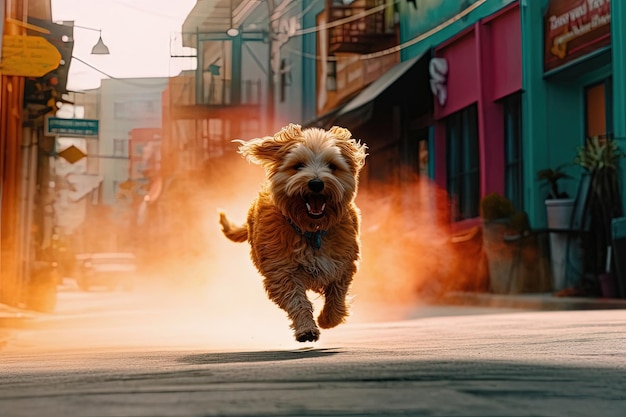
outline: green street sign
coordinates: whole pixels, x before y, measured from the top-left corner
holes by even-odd
[[[45,129],[46,135],[50,136],[55,135],[75,136],[82,137],[97,137],[99,133],[99,120],[93,119],[73,119],[53,117],[46,118]]]

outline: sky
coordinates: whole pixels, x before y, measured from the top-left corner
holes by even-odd
[[[71,61],[67,88],[71,91],[82,91],[99,87],[102,78],[109,78],[103,72],[115,78],[160,77],[175,76],[185,69],[192,69],[195,64],[192,58],[170,58],[170,37],[172,33],[180,33],[185,18],[197,0],[51,0],[53,21],[73,20],[75,25],[101,30],[102,39],[110,51],[110,55],[92,55],[91,50],[98,40],[98,31],[78,28],[74,28],[74,56],[101,71],[101,73],[75,59]]]

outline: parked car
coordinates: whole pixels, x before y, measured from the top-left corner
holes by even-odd
[[[133,290],[136,271],[136,259],[134,254],[125,252],[101,252],[103,253],[80,254],[76,256],[77,260],[78,268],[76,280],[79,288],[84,291],[88,291],[94,287],[103,287],[112,290],[119,288],[126,290]]]

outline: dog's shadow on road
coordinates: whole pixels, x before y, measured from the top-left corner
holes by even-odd
[[[179,358],[179,362],[195,365],[210,364],[243,363],[283,361],[333,356],[342,353],[341,349],[333,349],[329,348],[325,349],[305,348],[304,349],[290,350],[251,351],[249,352],[217,352],[188,355]]]

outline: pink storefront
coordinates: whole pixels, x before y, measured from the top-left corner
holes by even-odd
[[[485,194],[496,191],[509,197],[517,206],[523,205],[521,146],[521,89],[522,83],[521,30],[519,4],[515,3],[476,23],[468,29],[436,47],[433,54],[438,65],[439,81],[434,78],[433,83],[438,84],[434,110],[434,127],[435,181],[441,187],[447,190],[452,199],[455,208],[452,221],[460,225],[473,222],[479,217],[479,200]]]

